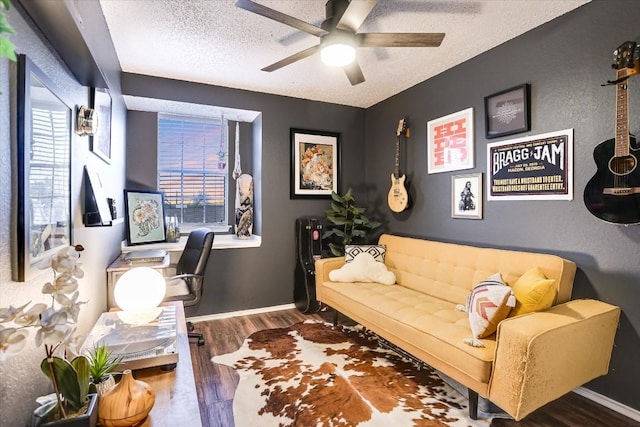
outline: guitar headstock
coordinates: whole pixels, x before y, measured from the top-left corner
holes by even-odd
[[[396,134],[399,138],[399,136],[403,136],[408,137],[408,123],[406,118],[404,118],[399,120],[397,129]]]
[[[640,73],[640,47],[636,42],[628,41],[619,46],[614,52],[614,63],[612,64],[612,68],[619,70],[627,69],[626,76],[631,76]]]

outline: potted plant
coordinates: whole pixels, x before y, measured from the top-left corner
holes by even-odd
[[[53,280],[44,284],[41,292],[51,296],[51,304],[37,303],[28,308],[29,303],[18,307],[0,308],[0,323],[12,323],[8,328],[0,324],[0,361],[21,351],[25,346],[29,328],[37,329],[35,340],[36,347],[44,346],[45,356],[39,367],[50,380],[54,391],[53,395],[37,399],[41,406],[34,412],[33,425],[52,426],[58,425],[71,426],[95,426],[97,422],[97,395],[89,393],[90,380],[89,361],[85,356],[71,357],[77,353],[76,348],[79,340],[75,335],[76,327],[80,306],[86,302],[78,301],[78,278],[85,276],[78,264],[82,245],[62,249],[52,256],[46,266],[53,270]]]
[[[116,369],[122,362],[123,356],[114,356],[104,341],[103,343],[97,345],[91,350],[87,356],[90,364],[89,371],[92,383],[99,397],[104,394],[115,385],[115,381],[113,374]]]
[[[331,224],[323,234],[322,238],[327,240],[329,249],[333,256],[343,256],[344,252],[345,246],[350,244],[365,243],[368,232],[380,226],[380,222],[370,220],[365,214],[366,208],[356,206],[356,200],[350,187],[347,192],[342,196],[333,191],[331,195],[332,198],[331,209],[325,211],[326,220]]]
[[[0,0],[0,20],[0,58],[6,57],[15,62],[17,59],[15,53],[15,45],[9,40],[1,35],[3,34],[14,34],[15,32],[13,28],[9,24],[5,17],[4,10],[9,10],[10,6],[9,0]]]

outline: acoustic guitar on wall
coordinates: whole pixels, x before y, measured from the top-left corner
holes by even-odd
[[[406,119],[400,119],[398,125],[396,135],[395,171],[391,175],[391,187],[388,194],[388,205],[393,212],[399,213],[407,209],[409,205],[409,197],[405,185],[406,176],[404,174],[400,176],[399,164],[400,152],[400,137],[407,138],[409,132]]]
[[[615,138],[604,141],[595,147],[593,154],[597,167],[596,174],[590,179],[585,188],[584,195],[584,202],[588,210],[597,217],[607,222],[621,224],[633,224],[640,223],[640,168],[638,164],[638,156],[640,149],[634,137],[629,134],[628,101],[628,79],[640,72],[640,58],[637,42],[624,42],[614,53],[614,62],[613,66],[616,70],[616,80],[608,82],[616,85],[616,105]]]

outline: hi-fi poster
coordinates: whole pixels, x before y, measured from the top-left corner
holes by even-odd
[[[573,128],[560,131],[487,144],[487,200],[573,200]]]

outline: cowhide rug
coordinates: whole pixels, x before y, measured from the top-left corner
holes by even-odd
[[[264,330],[253,333],[236,352],[211,358],[213,362],[233,367],[240,377],[233,408],[236,427],[289,426],[309,427],[314,426],[381,426],[386,427],[489,426],[491,420],[483,419],[475,421],[468,418],[467,399],[443,382],[430,368],[419,369],[413,364],[390,350],[380,348],[374,335],[360,328],[332,328],[329,324],[307,321],[290,327]]]

